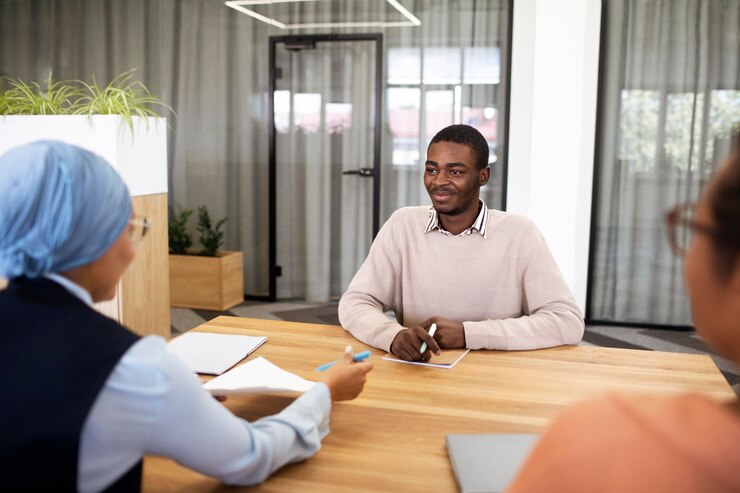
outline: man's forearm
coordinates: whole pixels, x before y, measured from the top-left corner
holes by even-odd
[[[565,308],[561,309],[542,309],[533,314],[514,318],[468,322],[464,322],[466,342],[466,346],[471,349],[525,350],[545,348],[568,344],[577,344],[582,338],[584,330],[584,323],[579,311]]]
[[[370,301],[360,299],[347,292],[339,303],[339,319],[342,326],[360,341],[377,348],[390,351],[390,346],[397,333],[404,328],[399,324],[386,316],[380,307]]]

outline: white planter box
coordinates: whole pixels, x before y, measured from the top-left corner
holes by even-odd
[[[127,184],[132,196],[167,193],[167,163],[166,120],[162,118],[148,118],[134,117],[134,134],[121,117],[114,115],[97,115],[92,117],[73,115],[56,115],[52,116],[0,116],[0,156],[12,148],[38,140],[58,140],[87,149],[105,158],[119,173]]]

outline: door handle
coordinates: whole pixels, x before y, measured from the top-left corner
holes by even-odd
[[[346,175],[350,175],[354,174],[358,175],[362,177],[374,177],[375,173],[373,168],[358,168],[360,169],[343,171],[344,172],[342,174]]]

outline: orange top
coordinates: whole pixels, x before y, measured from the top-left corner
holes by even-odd
[[[693,394],[668,397],[609,395],[603,398],[578,404],[564,411],[544,435],[506,493],[543,492],[672,492],[740,492],[740,419],[731,409],[704,396]]]

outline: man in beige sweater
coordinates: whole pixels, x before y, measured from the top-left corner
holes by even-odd
[[[581,340],[584,329],[583,317],[542,236],[532,221],[522,216],[490,209],[479,199],[480,187],[489,180],[488,146],[484,137],[474,128],[466,125],[452,125],[440,131],[430,142],[425,165],[424,182],[433,205],[401,208],[392,215],[380,230],[365,261],[339,302],[339,318],[343,327],[364,343],[389,351],[407,361],[424,361],[441,348],[456,348],[513,350],[534,349],[576,343]],[[438,329],[433,338],[427,333],[433,322]],[[397,321],[389,319],[384,313],[393,310]],[[420,352],[422,342],[427,342],[428,350]]]

